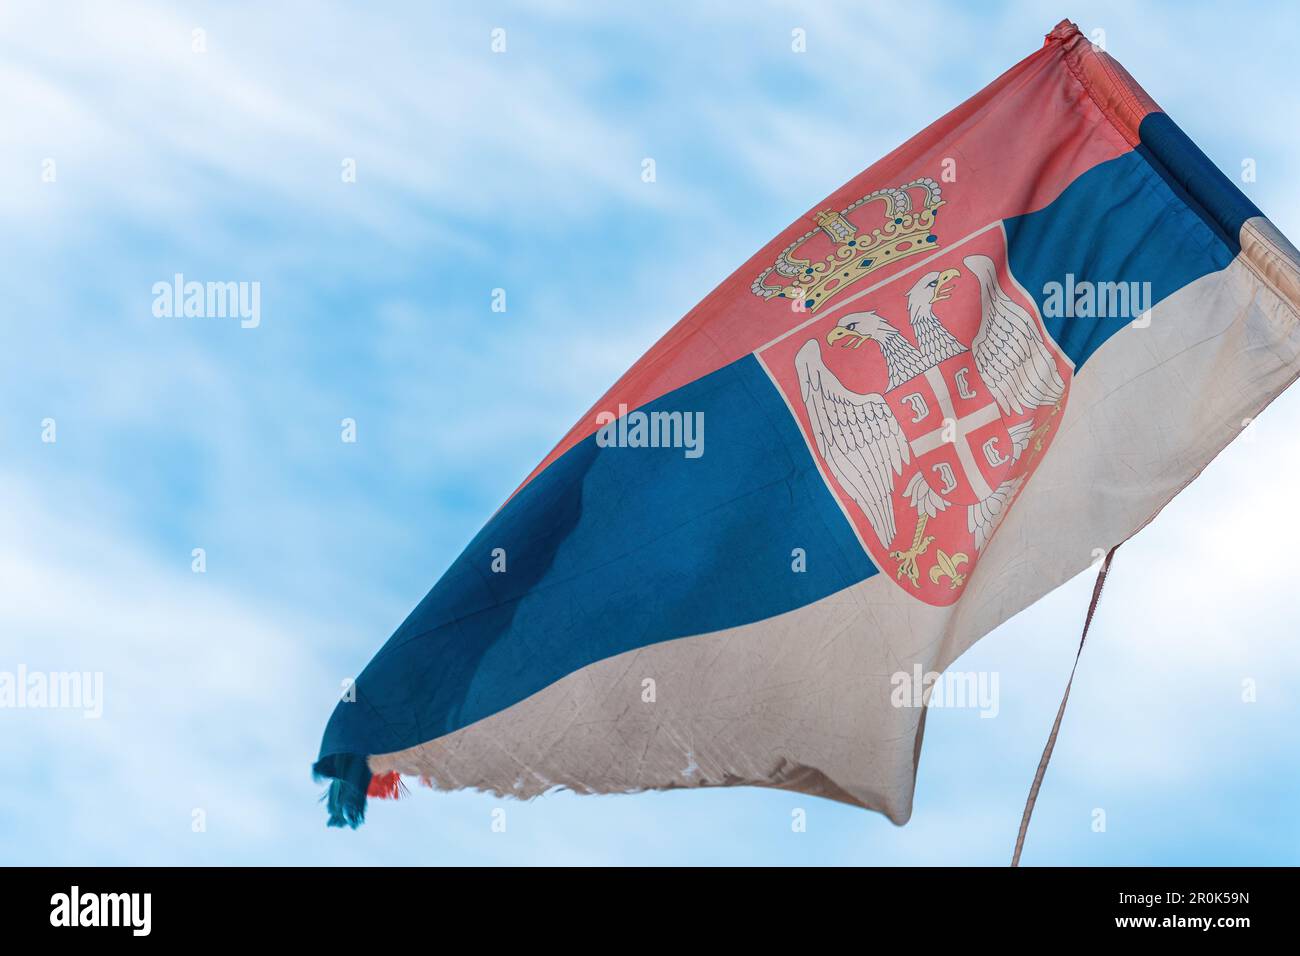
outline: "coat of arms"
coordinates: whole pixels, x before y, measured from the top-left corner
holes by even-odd
[[[992,533],[1041,458],[1068,395],[1071,367],[1044,329],[1032,298],[1022,291],[1007,271],[1004,230],[996,223],[942,250],[932,229],[938,191],[931,181],[918,181],[925,190],[925,216],[910,215],[910,202],[887,189],[863,199],[886,197],[886,243],[879,228],[867,243],[909,264],[873,285],[858,283],[837,302],[829,301],[859,277],[853,273],[832,284],[833,270],[873,255],[858,252],[862,228],[825,232],[820,244],[832,246],[823,263],[787,249],[775,270],[797,259],[809,280],[766,295],[807,296],[803,306],[814,316],[757,354],[784,393],[827,480],[878,566],[912,594],[933,605],[955,602]]]

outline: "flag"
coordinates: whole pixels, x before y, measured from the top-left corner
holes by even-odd
[[[752,784],[813,794],[879,811],[898,824],[909,819],[924,719],[924,675],[939,673],[984,634],[1091,564],[1149,522],[1300,371],[1300,254],[1111,57],[1063,21],[1032,56],[825,199],[767,245],[680,321],[605,394],[522,483],[366,667],[328,722],[315,772],[329,782],[330,823],[357,825],[370,795],[395,795],[402,774],[440,789],[473,788],[526,798],[559,786],[584,794]]]

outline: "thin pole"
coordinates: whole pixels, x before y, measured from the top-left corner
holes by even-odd
[[[1047,767],[1053,752],[1079,661],[1103,588],[1114,555],[1119,545],[1116,545],[1106,554],[1095,583],[1091,600],[1087,612],[1078,651],[1048,739],[1038,765],[1023,813],[1015,846],[1011,866],[1018,867],[1028,827]]]

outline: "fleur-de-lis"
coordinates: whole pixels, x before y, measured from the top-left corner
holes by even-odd
[[[949,586],[950,590],[954,590],[963,584],[966,576],[958,570],[961,565],[969,563],[968,555],[959,552],[950,556],[939,548],[936,552],[936,564],[930,568],[929,575],[931,582],[937,584],[944,577],[948,577],[950,581]]]

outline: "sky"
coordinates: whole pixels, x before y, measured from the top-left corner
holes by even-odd
[[[361,830],[329,830],[309,768],[343,680],[357,673],[518,483],[616,377],[714,286],[811,205],[1037,48],[1062,17],[1104,44],[1229,177],[1255,161],[1245,192],[1292,239],[1300,238],[1300,141],[1293,44],[1300,18],[1290,3],[908,3],[591,4],[29,3],[0,6],[0,214],[5,222],[0,395],[0,670],[102,672],[102,716],[71,709],[0,708],[0,864],[1003,864],[1009,860],[1026,794],[1072,662],[1093,579],[1084,573],[984,638],[955,666],[1000,675],[999,716],[957,709],[929,713],[911,823],[798,794],[749,788],[594,797],[555,792],[526,803],[414,787],[408,799],[372,802]],[[1117,556],[1025,847],[1024,864],[1300,864],[1300,650],[1295,603],[1300,392],[1283,396]],[[259,321],[156,316],[154,285],[184,277],[260,284]],[[506,290],[507,312],[491,311],[493,289]],[[807,52],[791,50],[792,30],[805,30]],[[342,420],[355,421],[356,442],[341,441]]]

